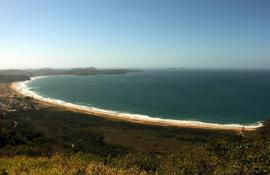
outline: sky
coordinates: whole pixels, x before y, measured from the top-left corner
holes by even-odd
[[[270,69],[270,1],[266,0],[0,0],[0,69],[17,68],[40,68],[51,67],[55,68],[88,67],[92,66],[104,68],[153,68],[176,67],[199,68],[224,68],[257,69]]]

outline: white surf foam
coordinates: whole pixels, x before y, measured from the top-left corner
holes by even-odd
[[[28,85],[32,81],[42,78],[46,77],[48,76],[41,76],[39,77],[35,77],[30,80],[21,82],[18,82],[13,84],[13,88],[20,93],[26,96],[29,96],[38,100],[53,104],[59,105],[64,107],[71,108],[76,110],[83,111],[99,115],[112,117],[117,118],[146,122],[163,124],[165,125],[195,127],[209,128],[238,129],[246,128],[249,129],[255,129],[264,125],[262,124],[261,120],[254,124],[249,125],[233,124],[226,124],[210,123],[198,121],[190,120],[180,120],[170,119],[158,118],[145,115],[125,113],[92,107],[81,105],[71,103],[56,99],[48,98],[43,97],[30,89]]]

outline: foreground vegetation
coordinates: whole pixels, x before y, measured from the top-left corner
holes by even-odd
[[[156,174],[173,175],[186,174],[270,174],[270,122],[266,122],[263,127],[254,132],[219,131],[200,129],[183,128],[154,126],[137,124],[107,119],[99,117],[57,109],[53,107],[37,104],[40,110],[12,112],[0,117],[0,174],[81,174]]]

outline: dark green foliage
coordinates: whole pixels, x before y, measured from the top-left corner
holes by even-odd
[[[23,81],[30,80],[30,77],[26,75],[1,75],[0,73],[0,83],[9,83],[19,81]]]
[[[85,169],[79,169],[78,171],[73,174],[75,175],[86,175],[86,173]]]
[[[0,118],[0,156],[12,156],[16,155],[39,156],[45,156],[49,157],[59,153],[67,155],[79,154],[81,159],[87,162],[95,160],[107,166],[128,170],[136,170],[150,174],[174,175],[183,174],[237,174],[270,174],[270,121],[265,122],[265,126],[254,132],[246,132],[240,133],[228,131],[216,131],[201,129],[194,129],[143,125],[101,118],[84,114],[58,110],[48,107],[38,111],[10,113],[4,118]],[[87,174],[84,168],[76,170],[75,174]],[[14,128],[14,120],[19,124]]]
[[[4,168],[1,172],[1,175],[8,175],[9,174],[7,170],[5,169]]]

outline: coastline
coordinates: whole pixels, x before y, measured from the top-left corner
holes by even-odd
[[[256,125],[250,125],[228,124],[224,124],[208,123],[197,121],[176,120],[170,119],[155,118],[147,116],[135,114],[130,114],[107,110],[91,107],[78,105],[70,103],[65,102],[60,100],[45,98],[27,89],[26,83],[31,81],[35,79],[43,78],[44,76],[40,77],[34,77],[27,81],[12,83],[9,87],[17,93],[23,96],[29,96],[35,99],[39,103],[48,105],[71,111],[83,113],[111,119],[121,120],[130,122],[150,125],[163,126],[171,126],[183,128],[193,128],[204,129],[221,130],[250,131],[257,130],[255,129],[262,126],[261,122]]]

